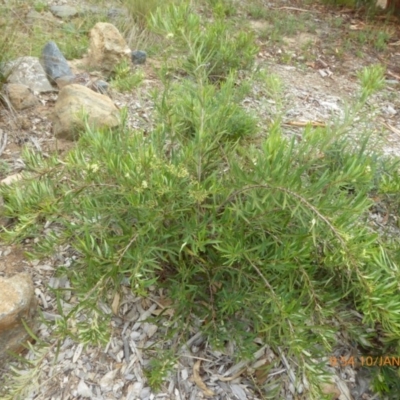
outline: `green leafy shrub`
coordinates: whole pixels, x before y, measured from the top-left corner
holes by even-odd
[[[198,84],[188,80],[171,85],[162,96],[170,100],[158,102],[158,110],[163,122],[162,127],[174,140],[178,135],[178,140],[182,143],[191,143],[196,136],[200,140],[204,140],[205,135],[214,141],[229,140],[234,141],[255,134],[257,122],[255,118],[249,115],[239,104],[241,98],[235,88],[235,78],[232,74],[226,81],[221,84],[219,89],[211,84],[203,84],[200,89]]]
[[[111,79],[111,85],[119,91],[123,92],[130,91],[134,88],[140,85],[143,80],[144,76],[142,70],[134,70],[130,62],[124,61],[117,65]]]
[[[146,28],[148,18],[162,6],[164,6],[167,4],[179,2],[176,0],[167,0],[169,1],[161,0],[123,0],[122,2],[124,6],[127,10],[129,15],[135,22],[142,29]]]
[[[174,46],[187,54],[187,58],[183,65],[184,70],[194,75],[200,70],[204,71],[210,80],[224,80],[229,73],[239,69],[246,69],[251,68],[258,50],[253,33],[238,31],[230,26],[223,18],[217,18],[212,22],[202,24],[201,18],[193,12],[189,5],[184,4],[179,6],[171,5],[166,8],[160,8],[151,17],[151,28],[156,32],[170,39]]]
[[[5,201],[6,216],[16,219],[14,227],[3,234],[4,238],[19,240],[28,237],[40,237],[37,251],[50,252],[59,244],[68,243],[79,255],[74,265],[62,272],[69,274],[75,293],[81,300],[73,312],[83,311],[95,324],[78,325],[75,337],[83,341],[103,340],[106,316],[100,316],[96,306],[99,299],[110,301],[109,293],[128,280],[133,293],[145,296],[150,285],[164,286],[176,310],[175,322],[196,325],[201,320],[201,328],[215,346],[222,347],[227,340],[237,344],[237,357],[250,356],[254,350],[254,337],[262,337],[272,348],[282,348],[297,360],[300,372],[306,375],[317,399],[318,374],[324,372],[317,360],[327,356],[337,342],[336,333],[344,330],[349,339],[367,349],[374,348],[376,340],[382,340],[382,351],[396,348],[400,335],[399,253],[397,239],[378,235],[369,224],[369,212],[376,196],[398,195],[399,169],[396,163],[368,150],[367,136],[356,145],[353,138],[328,128],[305,129],[300,143],[284,138],[277,122],[270,126],[268,135],[259,146],[252,146],[243,138],[251,135],[252,121],[242,125],[245,117],[238,105],[231,77],[217,88],[210,85],[206,79],[169,86],[159,99],[157,127],[148,137],[124,128],[113,132],[86,129],[79,142],[61,164],[57,158],[47,159],[27,151],[25,159],[32,178],[0,189]],[[170,363],[162,357],[153,367],[163,376]],[[353,308],[363,315],[363,320],[354,318]],[[160,384],[154,376],[151,382]]]

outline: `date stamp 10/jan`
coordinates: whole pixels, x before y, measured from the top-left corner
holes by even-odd
[[[343,356],[338,357],[334,356],[329,357],[329,362],[332,367],[347,367],[345,366],[357,367],[361,366],[366,367],[371,367],[378,366],[380,367],[385,366],[396,367],[400,367],[400,356],[361,356],[357,357],[351,356]]]

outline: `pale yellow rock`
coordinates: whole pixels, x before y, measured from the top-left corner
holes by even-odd
[[[60,92],[54,109],[53,120],[53,129],[56,137],[62,139],[73,140],[77,139],[79,130],[84,128],[85,124],[85,116],[91,127],[117,127],[120,123],[120,119],[119,112],[117,108],[109,97],[95,92],[84,86],[77,84],[72,84],[63,87]]]
[[[10,277],[0,277],[0,365],[5,360],[8,355],[8,351],[12,351],[17,352],[21,350],[22,346],[30,337],[22,322],[23,319],[29,326],[33,327],[33,321],[36,310],[36,302],[34,294],[34,288],[31,277],[26,273],[19,273]]]
[[[23,175],[19,173],[17,173],[9,176],[0,181],[0,184],[10,185],[12,183],[21,180],[23,177]]]
[[[38,101],[28,86],[21,84],[13,83],[5,85],[6,94],[12,105],[16,110],[22,110],[36,106],[38,103]]]
[[[89,65],[94,68],[111,73],[119,63],[124,60],[130,62],[131,51],[126,42],[116,27],[110,23],[100,22],[94,26],[90,32],[89,59]]]

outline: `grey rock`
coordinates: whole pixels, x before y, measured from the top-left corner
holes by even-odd
[[[46,74],[37,57],[26,57],[22,57],[4,64],[0,68],[1,72],[6,78],[8,83],[13,83],[27,85],[33,92],[49,92],[55,90],[47,79]]]
[[[85,6],[83,9],[86,14],[102,15],[106,15],[107,14],[107,10],[101,7],[97,6]]]
[[[51,13],[56,16],[63,19],[71,18],[76,16],[79,14],[78,10],[74,7],[66,5],[54,5],[50,7],[50,9]]]
[[[140,50],[136,50],[131,52],[131,57],[133,64],[137,65],[142,64],[144,64],[146,61],[147,56],[146,52]]]
[[[43,48],[40,61],[50,81],[54,81],[61,77],[68,76],[75,77],[71,70],[64,56],[59,49],[55,42],[49,41]]]
[[[109,85],[108,83],[103,80],[97,80],[93,85],[95,90],[96,90],[100,93],[104,94],[107,93]]]
[[[112,19],[116,19],[119,17],[123,16],[126,12],[127,11],[121,8],[117,8],[113,7],[107,10],[107,17],[112,20]]]
[[[55,26],[56,26],[63,22],[61,21],[56,18],[55,18],[53,14],[49,12],[42,12],[40,13],[34,10],[30,10],[26,15],[26,19],[28,24],[43,25],[45,24]]]

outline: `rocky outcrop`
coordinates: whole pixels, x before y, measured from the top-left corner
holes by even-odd
[[[96,127],[114,127],[119,125],[120,121],[118,110],[110,98],[103,94],[97,93],[86,87],[76,84],[71,84],[62,88],[60,92],[55,106],[53,120],[53,127],[56,137],[64,139],[73,140],[77,139],[80,130],[84,128],[84,119],[86,115],[89,125]]]
[[[99,22],[94,26],[90,32],[89,64],[92,67],[109,73],[113,71],[118,64],[123,60],[130,61],[131,57],[131,51],[124,39],[116,27],[109,23]]]

